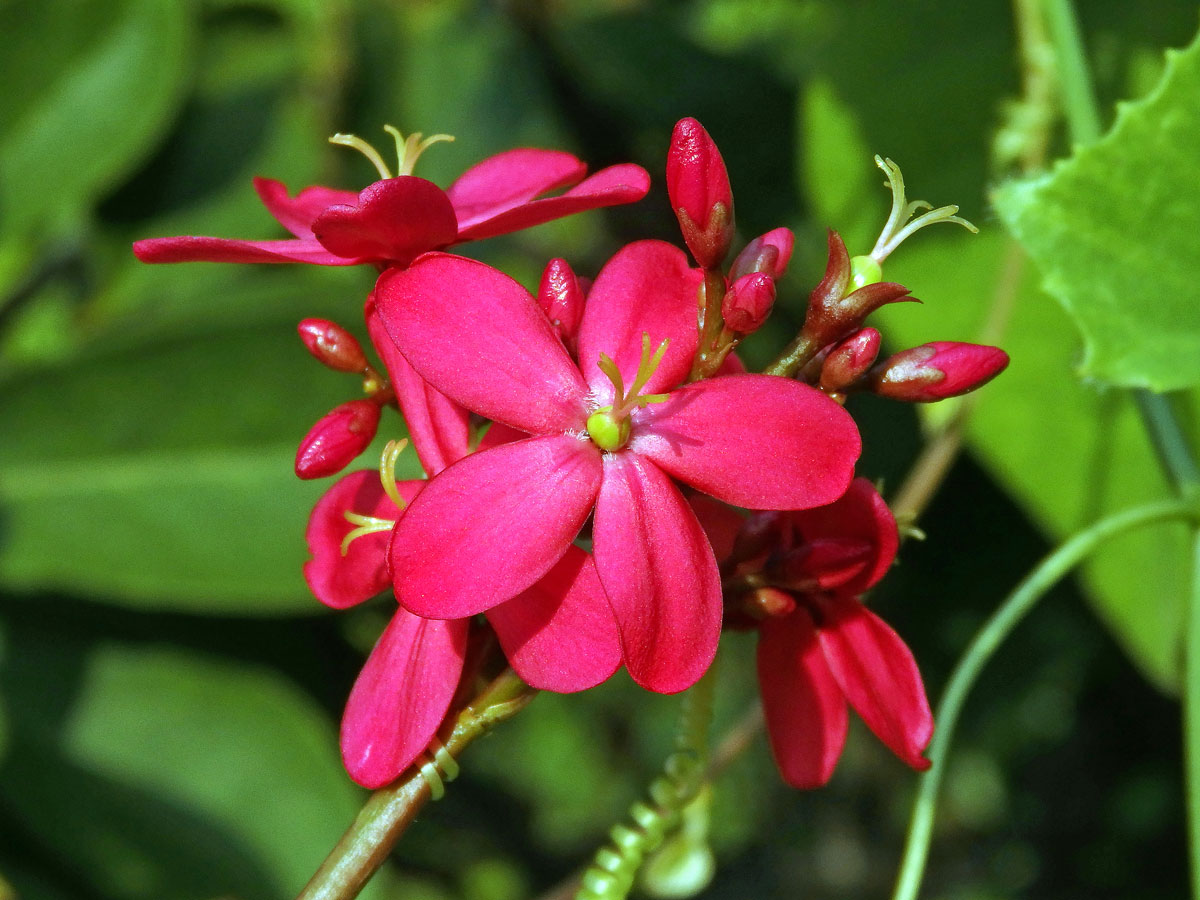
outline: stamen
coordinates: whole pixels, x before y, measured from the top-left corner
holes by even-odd
[[[350,544],[359,537],[369,534],[392,530],[396,521],[362,515],[349,511],[345,511],[342,516],[352,524],[359,526],[346,535],[341,544],[341,554],[344,558],[348,553]]]
[[[382,179],[391,179],[393,175],[375,148],[364,140],[355,135],[339,133],[329,137],[329,143],[350,147],[362,153],[376,168]]]
[[[620,404],[624,399],[625,394],[622,376],[614,361],[606,354],[600,353],[597,365],[608,378],[614,387],[614,405]]]
[[[955,204],[934,209],[928,202],[922,200],[907,202],[903,177],[899,166],[891,160],[875,156],[876,166],[884,171],[893,199],[890,215],[869,256],[879,265],[907,238],[921,228],[941,222],[951,222],[961,225],[973,233],[978,233],[978,229],[967,220],[956,215],[959,209]],[[914,220],[909,221],[918,210],[930,210]]]
[[[399,510],[403,510],[407,504],[398,491],[395,472],[395,465],[400,454],[407,446],[409,442],[407,438],[398,441],[394,440],[388,442],[381,455],[379,469],[381,483],[385,492]]]

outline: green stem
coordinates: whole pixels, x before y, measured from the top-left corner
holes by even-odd
[[[1069,539],[1045,558],[1017,587],[978,632],[951,675],[935,716],[937,728],[927,752],[932,766],[921,778],[909,828],[908,840],[892,900],[915,900],[922,878],[932,833],[938,791],[945,771],[949,748],[959,716],[967,696],[987,662],[1020,621],[1052,587],[1101,543],[1121,533],[1156,522],[1184,519],[1195,521],[1199,512],[1189,500],[1169,500],[1144,505],[1109,516]],[[1196,721],[1196,737],[1200,739],[1200,721]],[[1200,617],[1193,604],[1193,619]]]
[[[1095,95],[1079,26],[1070,0],[1043,0],[1043,7],[1054,51],[1063,107],[1071,140],[1075,144],[1084,145],[1094,143],[1101,136],[1101,123],[1098,103]]]
[[[373,792],[352,824],[300,894],[296,900],[353,900],[380,867],[396,842],[432,795],[432,779],[422,774],[422,768],[412,768],[394,784]],[[459,715],[450,736],[445,741],[445,749],[455,758],[474,740],[524,707],[538,693],[507,669],[486,687]]]
[[[763,370],[764,374],[789,377],[793,375],[813,358],[820,349],[812,340],[800,334],[787,346],[777,359]]]
[[[1194,533],[1193,566],[1193,580],[1186,627],[1184,714],[1184,757],[1192,888],[1192,898],[1200,898],[1200,529]]]
[[[1134,392],[1134,397],[1142,417],[1143,423],[1155,448],[1161,465],[1177,493],[1186,493],[1200,488],[1200,473],[1190,447],[1168,398],[1164,395],[1141,389]]]

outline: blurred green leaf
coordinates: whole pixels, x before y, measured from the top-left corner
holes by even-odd
[[[5,95],[15,108],[0,135],[0,201],[3,205],[6,232],[24,235],[36,228],[74,224],[96,197],[116,182],[149,153],[182,99],[194,34],[190,3],[131,0],[117,4],[81,4],[65,2],[27,4],[6,34],[6,46],[22,48],[12,68],[26,67],[17,80],[28,92],[16,91],[7,76]],[[39,56],[47,41],[60,42],[77,52]]]
[[[1167,491],[1136,413],[1124,395],[1080,382],[1075,373],[1077,349],[1069,317],[1036,288],[1036,273],[1019,265],[1019,250],[992,227],[976,238],[941,229],[917,235],[888,261],[885,277],[908,285],[926,302],[920,307],[900,303],[875,315],[892,350],[936,340],[978,340],[1003,280],[1021,271],[1012,299],[1011,317],[999,342],[1013,359],[1009,369],[981,392],[967,432],[972,450],[1052,540],[1060,540],[1107,512],[1162,495]],[[1161,688],[1174,690],[1180,677],[1179,643],[1189,562],[1185,528],[1163,525],[1128,535],[1107,544],[1083,570],[1090,600],[1139,668]],[[832,115],[809,115],[805,123],[821,135],[807,144],[831,162],[839,156],[855,169],[844,181],[809,180],[816,210],[832,214],[843,207],[842,190],[861,192],[864,174],[874,171],[856,124],[843,110]],[[880,199],[832,225],[856,234],[873,231],[861,221],[882,223],[888,192],[879,187]],[[921,408],[930,418],[943,418],[951,402]],[[819,102],[809,102],[808,110],[837,109],[823,90]],[[927,195],[918,182],[909,186],[914,197]],[[936,521],[924,525],[933,540],[937,539]]]
[[[303,484],[291,473],[296,443],[319,415],[360,392],[355,379],[328,371],[309,357],[293,331],[300,317],[358,308],[339,293],[297,306],[294,294],[306,282],[298,271],[228,269],[229,296],[242,307],[221,311],[223,301],[214,298],[212,319],[186,304],[143,315],[96,339],[90,351],[59,367],[29,371],[0,384],[0,404],[6,411],[7,432],[0,454],[0,583],[24,590],[66,589],[136,607],[257,614],[315,609],[299,572],[305,556],[303,533],[309,508],[329,483]],[[381,434],[402,433],[398,418],[383,424]]]
[[[104,897],[194,900],[218,896],[268,900],[297,893],[354,815],[360,795],[341,768],[329,723],[287,681],[267,671],[172,650],[100,645],[91,651],[80,669],[79,693],[53,728],[31,729],[6,766],[0,790],[7,812],[48,847],[70,848],[67,872],[92,884]],[[21,665],[6,664],[9,691],[27,702],[40,694],[36,683],[14,684],[17,675],[46,668],[47,657],[32,657],[45,646],[33,640]],[[29,706],[26,718],[47,715]],[[372,893],[378,897],[386,886],[377,883]],[[70,643],[54,651],[83,649]]]
[[[1200,269],[1200,205],[1197,201],[1197,173],[1200,169],[1200,43],[1199,39],[1184,51],[1168,51],[1166,72],[1156,89],[1144,100],[1119,106],[1116,124],[1100,142],[1080,149],[1046,176],[1001,187],[995,198],[996,209],[1045,274],[1045,290],[1063,304],[1084,335],[1085,352],[1079,374],[1127,387],[1144,387],[1163,392],[1200,384],[1200,292],[1195,276]]]

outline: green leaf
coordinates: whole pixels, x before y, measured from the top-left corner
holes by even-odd
[[[1119,105],[1116,124],[1100,142],[1080,149],[1045,177],[1007,185],[996,193],[995,207],[1045,275],[1045,289],[1064,305],[1084,336],[1084,356],[1079,373],[1118,385],[1164,391],[1200,385],[1200,285],[1196,282],[1200,269],[1200,186],[1200,43],[1199,39],[1184,51],[1168,51],[1166,70],[1159,85],[1142,101]]]
[[[104,8],[103,16],[79,15],[79,4],[59,2],[43,4],[47,9],[23,14],[14,32],[5,30],[7,43],[20,47],[22,34],[38,54],[11,68],[21,70],[16,84],[26,83],[27,93],[17,90],[6,76],[5,95],[13,98],[0,139],[0,195],[5,205],[5,230],[21,234],[37,228],[74,223],[102,191],[112,186],[150,152],[183,97],[193,36],[192,14],[189,3],[163,3],[152,0],[133,0]],[[44,44],[60,41],[60,33],[65,44],[78,52],[51,53],[49,66],[39,57]]]
[[[5,767],[1,793],[7,813],[48,848],[69,848],[69,871],[95,885],[102,896],[134,900],[180,900],[218,896],[265,900],[296,894],[353,817],[362,796],[342,770],[330,722],[293,685],[272,672],[174,650],[101,645],[91,650],[78,672],[78,693],[59,721],[26,730]],[[6,688],[19,698],[45,705],[47,689],[13,682],[25,668],[9,664]],[[30,631],[24,667],[46,668],[45,642],[58,636]],[[48,655],[51,660],[84,650],[69,640]],[[25,718],[47,716],[31,703]],[[370,892],[379,897],[384,884]]]
[[[1011,317],[998,343],[1013,357],[1009,369],[979,392],[968,430],[969,448],[1055,543],[1104,514],[1167,492],[1138,417],[1126,395],[1078,380],[1076,335],[1065,312],[1038,290],[1036,273],[1027,264],[1013,295]],[[993,227],[974,237],[941,228],[917,235],[886,263],[885,277],[905,284],[924,300],[924,305],[895,304],[871,317],[893,351],[934,340],[979,341],[1001,280],[1009,276],[1021,252]],[[1160,525],[1128,535],[1104,546],[1083,571],[1089,601],[1145,675],[1162,689],[1175,690],[1179,683],[1182,604],[1189,568],[1186,528]],[[807,118],[807,129],[818,129],[825,157],[846,159],[846,181],[809,180],[817,210],[833,211],[842,207],[841,189],[860,190],[862,173],[874,173],[869,153],[853,119],[844,114]],[[886,212],[887,190],[878,187],[879,199],[831,226],[858,234],[876,231]],[[948,203],[935,184],[910,183],[912,196]],[[928,423],[944,417],[952,401],[920,408]],[[937,539],[937,521],[922,522],[932,541]],[[833,134],[841,134],[840,154]]]
[[[0,452],[0,584],[24,590],[64,589],[132,606],[255,615],[316,609],[299,572],[306,555],[303,533],[310,507],[330,483],[304,484],[291,472],[296,444],[314,421],[333,406],[361,394],[355,378],[331,372],[310,358],[294,334],[294,322],[305,314],[334,314],[347,308],[343,294],[298,308],[294,297],[309,283],[304,273],[222,268],[229,297],[188,314],[173,306],[128,322],[95,343],[91,352],[60,367],[29,372],[0,384],[0,406],[6,410],[6,437]],[[385,418],[380,437],[403,434],[398,417]],[[221,306],[230,298],[244,307],[240,316]],[[402,465],[415,466],[415,454],[405,454]]]

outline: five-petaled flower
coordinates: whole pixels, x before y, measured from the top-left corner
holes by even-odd
[[[728,618],[730,626],[759,628],[758,675],[772,752],[786,782],[807,789],[827,783],[841,754],[848,726],[847,703],[857,711],[871,730],[904,762],[919,770],[930,764],[922,755],[932,735],[933,720],[916,664],[908,648],[893,630],[859,601],[858,595],[875,585],[890,567],[898,549],[897,525],[885,502],[866,478],[857,478],[842,498],[825,507],[800,511],[758,513],[746,518],[702,496],[691,500],[714,545],[729,582],[746,586],[729,599]]]
[[[738,506],[763,509],[800,509],[827,504],[845,492],[861,445],[851,416],[819,391],[789,379],[751,374],[723,375],[683,386],[697,349],[696,292],[704,274],[689,267],[683,251],[662,242],[644,241],[624,247],[601,271],[587,296],[573,359],[535,299],[515,281],[481,263],[446,254],[427,254],[407,269],[385,272],[375,290],[380,318],[402,354],[428,384],[464,407],[531,436],[466,457],[431,480],[400,521],[391,541],[391,569],[400,602],[419,615],[457,619],[490,609],[525,590],[560,561],[591,515],[596,568],[620,628],[625,663],[635,681],[657,692],[681,691],[699,679],[715,653],[722,617],[721,583],[712,549],[674,479]]]

